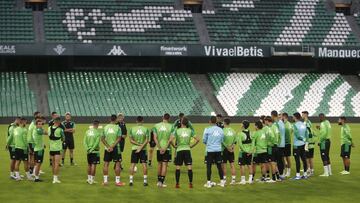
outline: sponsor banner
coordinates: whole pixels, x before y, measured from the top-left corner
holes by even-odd
[[[16,47],[15,45],[5,44],[0,44],[0,54],[8,55],[9,54],[16,54]]]
[[[25,56],[27,55],[50,56],[103,56],[116,57],[139,56],[161,56],[174,57],[172,56],[180,57],[184,56],[205,57],[269,57],[271,47],[262,46],[240,45],[198,45],[160,44],[113,44],[85,44],[63,43],[37,43],[33,44],[28,44],[0,45],[0,55],[21,55]]]
[[[188,47],[184,45],[185,46],[181,46],[165,45],[161,45],[160,48],[160,55],[163,56],[187,56],[188,51]]]
[[[357,59],[355,58],[360,58],[360,47],[317,47],[316,49],[316,53],[315,57],[320,58],[352,58]]]
[[[262,57],[269,56],[269,52],[270,47],[267,47],[267,49],[263,48],[265,47],[251,46],[242,46],[238,45],[234,46],[209,45],[205,45],[204,47],[203,45],[203,52],[204,56],[211,57]]]

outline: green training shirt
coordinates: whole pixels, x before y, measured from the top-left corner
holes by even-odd
[[[327,139],[331,139],[332,134],[331,125],[329,121],[327,120],[323,120],[325,121],[322,121],[320,125],[319,140],[320,143],[324,142]]]
[[[99,153],[100,149],[100,146],[101,130],[99,129],[92,128],[87,130],[84,137],[83,142],[84,147],[88,154],[89,153]]]
[[[160,146],[160,148],[165,148],[167,145],[170,138],[171,134],[172,133],[174,129],[173,125],[172,125],[169,123],[163,122],[159,122],[161,123],[158,123],[154,126],[153,131],[155,134],[158,142]],[[170,150],[170,145],[169,145],[167,150]],[[158,149],[159,151],[159,148]]]
[[[130,138],[131,138],[136,142],[139,144],[144,144],[147,140],[148,142],[150,137],[150,133],[149,129],[141,125],[137,125],[137,126],[131,128],[130,131]],[[140,146],[133,144],[132,145],[132,150],[138,150]],[[145,147],[141,150],[146,150],[146,147]]]
[[[19,127],[21,126],[14,128],[13,137],[15,145],[15,148],[20,149],[27,150],[28,146],[27,141],[27,131],[26,127]]]
[[[283,124],[285,124],[285,144],[291,144],[291,135],[293,131],[293,129],[292,124],[288,121],[287,121]]]
[[[63,129],[59,126],[60,127],[55,127],[54,125],[48,128],[49,139],[50,139],[49,143],[50,147],[50,151],[62,151],[62,141],[64,138],[64,133]]]
[[[13,137],[13,133],[15,128],[18,127],[15,123],[11,123],[8,128],[8,135],[6,141],[8,146],[13,147],[15,146],[14,138]]]
[[[105,137],[105,141],[110,145],[112,145],[116,142],[118,138],[122,136],[122,134],[121,130],[119,126],[115,124],[108,124],[104,127],[103,136]],[[106,149],[107,149],[106,145],[105,148]]]
[[[263,130],[266,135],[267,145],[268,147],[272,147],[274,146],[276,142],[275,141],[276,137],[275,139],[275,135],[272,128],[268,126],[264,126],[262,130]]]
[[[341,145],[348,144],[346,145],[351,145],[352,143],[352,139],[351,130],[348,124],[344,124],[343,126],[342,124],[341,131]]]
[[[264,129],[256,131],[255,132],[253,136],[252,145],[256,150],[256,154],[267,153],[267,149],[268,143],[266,133]]]
[[[191,137],[192,139],[195,135],[194,131],[189,128],[179,128],[174,132],[174,136],[176,141],[176,147],[177,145],[176,152],[187,150],[190,150]]]
[[[236,143],[236,134],[235,130],[230,127],[227,127],[223,129],[224,135],[224,137],[222,145],[222,150],[224,150],[226,148],[230,147],[234,144]]]
[[[310,120],[309,119],[305,119],[307,120],[304,120],[304,124],[305,124],[307,128],[308,136],[307,142],[309,143],[308,146],[309,149],[311,149],[315,148],[316,137],[312,128],[312,124]]]
[[[35,120],[33,120],[30,124],[28,128],[27,137],[27,143],[30,144],[34,144],[33,135],[33,131],[34,131],[36,127],[35,122]]]
[[[250,131],[248,130],[244,130],[240,132],[239,132],[237,137],[236,140],[237,144],[238,142],[239,149],[239,153],[253,153],[253,149],[254,149],[252,145],[252,135]],[[247,137],[246,133],[250,134],[249,135],[249,137]]]
[[[34,149],[35,153],[36,151],[40,151],[44,149],[44,143],[43,139],[44,135],[44,131],[43,128],[35,128],[33,131],[32,138],[33,136],[34,144]]]

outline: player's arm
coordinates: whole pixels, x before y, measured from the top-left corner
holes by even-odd
[[[190,144],[190,148],[192,148],[196,146],[200,141],[199,138],[198,139],[195,135],[193,138],[195,141],[191,146]]]
[[[87,136],[85,135],[83,140],[83,144],[85,149],[87,153],[90,153],[91,152],[90,149],[87,139]]]
[[[322,123],[319,128],[319,142],[323,142],[325,139],[327,131],[324,125]]]
[[[10,131],[9,135],[6,140],[6,148],[8,148],[8,147],[13,140],[13,133],[11,129],[11,133]]]
[[[147,135],[145,140],[138,148],[136,152],[138,153],[139,152],[142,150],[143,150],[144,147],[148,144],[149,140],[149,136]]]
[[[206,144],[207,144],[208,136],[207,130],[205,128],[203,135],[203,143]]]
[[[160,149],[161,148],[159,142],[157,138],[157,130],[154,126],[152,133],[153,131],[153,139],[158,149]]]
[[[170,145],[171,144],[175,149],[176,147],[175,143],[174,145],[175,137],[173,134],[169,137],[171,138],[169,139],[167,144],[165,148],[166,149],[161,149],[165,151]]]
[[[105,135],[102,135],[101,140],[101,141],[104,145],[105,147],[109,149],[110,148],[112,147],[107,143],[107,142],[105,138]]]

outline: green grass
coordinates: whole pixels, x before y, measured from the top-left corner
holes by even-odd
[[[295,181],[288,181],[272,184],[259,184],[240,186],[228,186],[224,188],[217,187],[209,189],[202,187],[206,180],[206,171],[203,163],[204,145],[200,144],[192,150],[194,178],[194,189],[187,189],[187,173],[184,167],[181,174],[181,189],[175,189],[174,166],[170,165],[166,181],[169,188],[161,189],[156,187],[157,176],[155,167],[149,168],[149,187],[145,188],[142,185],[142,175],[139,170],[134,179],[135,187],[116,187],[112,184],[107,187],[100,186],[102,179],[102,164],[98,166],[98,172],[95,179],[100,183],[93,185],[88,185],[85,181],[87,177],[86,170],[86,155],[82,145],[83,134],[89,125],[77,125],[75,160],[79,166],[69,167],[69,159],[66,159],[66,165],[61,168],[60,175],[61,184],[53,185],[47,151],[44,161],[43,170],[47,173],[42,176],[44,183],[35,183],[26,181],[18,182],[9,179],[8,154],[5,150],[0,150],[0,201],[5,202],[102,202],[219,202],[246,202],[250,201],[285,202],[347,202],[356,201],[360,196],[358,192],[360,179],[359,148],[353,148],[351,172],[351,176],[342,176],[338,173],[343,170],[341,158],[339,157],[340,149],[339,126],[333,124],[333,132],[331,152],[332,167],[334,175],[328,178],[318,177],[319,173],[323,173],[318,147],[315,151],[315,170],[316,176],[307,180]],[[126,151],[123,155],[123,164],[125,169],[121,176],[122,180],[128,184],[128,172],[130,157],[130,145],[127,141]],[[359,142],[360,125],[351,125],[355,144]],[[1,145],[5,147],[6,125],[0,125],[1,138]],[[197,135],[201,137],[205,124],[195,124]],[[213,166],[213,180],[218,181],[217,172]],[[115,178],[112,171],[109,178],[112,182]],[[240,128],[235,123],[233,127]],[[238,171],[237,177],[238,181],[240,176]],[[291,173],[294,174],[294,166]],[[128,127],[133,126],[128,123]]]

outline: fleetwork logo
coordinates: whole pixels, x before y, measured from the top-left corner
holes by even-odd
[[[112,49],[111,49],[107,55],[122,56],[122,55],[126,56],[127,55],[124,50],[122,50],[121,46],[118,46],[114,45]]]
[[[64,47],[60,44],[56,46],[53,50],[59,55],[60,55],[67,49]]]

